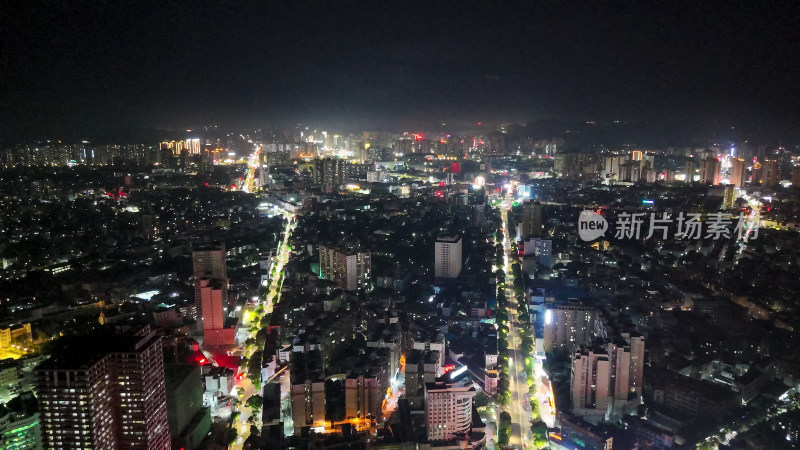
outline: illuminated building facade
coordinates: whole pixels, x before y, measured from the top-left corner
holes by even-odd
[[[324,192],[331,192],[346,182],[347,178],[347,163],[345,160],[336,158],[328,158],[324,159],[319,159],[314,161],[313,180],[313,184],[322,185]]]
[[[228,304],[227,287],[223,280],[217,279],[202,278],[196,282],[200,285],[200,295],[202,310],[203,337],[205,346],[227,345],[231,345],[235,343],[235,328],[226,326]]]
[[[61,353],[55,355],[36,369],[36,385],[39,397],[44,448],[61,449],[89,448],[96,449],[171,449],[167,412],[165,378],[161,338],[154,331],[144,336],[113,336],[100,339],[93,337],[80,338]]]
[[[462,268],[462,239],[460,235],[453,235],[451,236],[440,236],[435,243],[435,277],[440,278],[458,278]]]
[[[450,381],[451,374],[443,376],[444,380],[425,384],[425,413],[427,428],[427,437],[429,441],[440,441],[452,439],[456,436],[469,433],[472,425],[472,404],[476,390],[467,376],[455,381]]]
[[[352,291],[363,290],[369,290],[371,281],[371,253],[368,251],[360,251],[352,249],[345,249],[337,247],[325,245],[319,245],[320,267],[321,277],[335,282],[343,289]]]
[[[16,341],[32,341],[32,328],[30,323],[26,323],[13,328],[11,327],[0,329],[0,350],[10,348]]]
[[[601,411],[607,410],[611,393],[611,363],[605,351],[580,350],[573,356],[571,371],[571,393],[573,410],[595,409]]]
[[[32,393],[27,392],[4,405],[0,405],[0,448],[7,450],[25,450],[42,448],[40,420],[40,416],[37,410],[37,402]]]
[[[203,321],[203,315],[201,291],[201,279],[204,278],[222,280],[226,286],[224,290],[227,291],[227,272],[226,253],[224,244],[214,244],[206,245],[195,248],[192,255],[193,259],[193,271],[195,291],[195,305],[198,331],[202,332],[204,330]]]
[[[190,155],[199,155],[201,152],[200,139],[196,138],[189,139],[174,141],[176,140],[168,141],[164,141],[159,144],[160,150],[170,150],[174,156],[178,156],[185,152]]]
[[[570,387],[573,411],[582,415],[596,412],[597,417],[608,418],[608,413],[617,414],[629,412],[629,405],[637,405],[642,394],[644,358],[644,338],[640,336],[632,336],[628,333],[622,333],[622,340],[591,348],[582,347],[574,353],[571,365]]]
[[[548,352],[558,349],[572,352],[579,346],[589,344],[593,334],[597,317],[597,310],[593,307],[578,305],[556,305],[545,310],[544,340],[544,350]]]

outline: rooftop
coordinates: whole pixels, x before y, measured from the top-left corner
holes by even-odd
[[[50,359],[38,366],[36,370],[68,370],[85,369],[95,364],[98,360],[111,353],[134,353],[150,345],[160,337],[154,333],[151,333],[147,336],[99,335],[89,335],[61,338],[67,340],[61,350],[53,353]]]

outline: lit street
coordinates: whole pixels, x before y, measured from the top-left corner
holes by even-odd
[[[521,338],[519,327],[515,325],[518,320],[516,299],[512,288],[514,281],[511,265],[511,249],[508,226],[508,211],[506,207],[501,206],[500,210],[503,223],[503,243],[505,255],[504,268],[506,275],[506,296],[508,300],[509,332],[508,336],[510,385],[511,399],[509,405],[506,409],[511,413],[512,421],[510,444],[525,448],[532,441],[530,429],[531,417],[530,409],[525,410],[524,405],[528,405],[530,397],[524,365],[525,359],[532,355],[526,355],[520,352]]]
[[[292,231],[296,225],[294,216],[286,212],[284,216],[286,221],[281,239],[276,250],[275,259],[270,271],[266,295],[254,304],[248,303],[248,307],[242,313],[243,321],[241,326],[248,327],[248,332],[244,339],[256,336],[254,332],[250,331],[251,324],[258,324],[264,314],[271,314],[274,305],[280,301],[281,288],[283,281],[285,265],[288,261],[291,251],[288,241]],[[251,414],[251,409],[243,404],[253,395],[260,394],[253,382],[247,376],[247,370],[244,366],[239,369],[235,386],[231,394],[238,397],[240,402],[238,409],[240,414],[233,425],[237,431],[238,437],[236,441],[230,448],[239,450],[249,435],[251,422],[247,422]],[[240,348],[243,357],[250,358],[256,349],[249,346],[245,348]],[[263,310],[260,315],[255,312],[258,307],[263,305]],[[253,423],[260,428],[260,418],[256,418]],[[243,390],[242,396],[238,396],[238,390]]]

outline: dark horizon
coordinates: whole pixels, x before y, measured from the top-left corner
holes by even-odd
[[[735,6],[724,2],[689,5],[682,3],[500,6],[466,7],[457,4],[339,3],[328,9],[312,4],[163,5],[49,4],[31,2],[4,7],[7,20],[3,41],[2,141],[71,135],[103,135],[126,129],[183,129],[215,124],[230,128],[280,128],[299,122],[342,129],[424,129],[443,123],[524,123],[550,117],[568,121],[631,121],[674,130],[729,125],[796,136],[800,120],[797,41],[800,20],[792,3]]]

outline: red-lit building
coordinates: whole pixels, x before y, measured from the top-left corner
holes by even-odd
[[[161,338],[154,331],[143,336],[111,336],[78,338],[65,349],[52,357],[36,369],[36,380],[40,409],[43,446],[49,449],[70,449],[81,448],[104,449],[170,449],[171,444],[167,413],[165,377]]]

